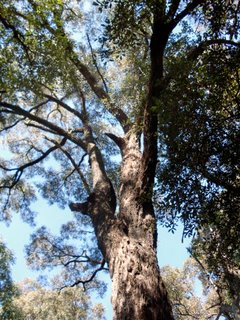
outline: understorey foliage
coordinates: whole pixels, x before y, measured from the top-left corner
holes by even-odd
[[[18,320],[19,313],[17,308],[13,306],[13,300],[18,297],[18,290],[16,286],[13,281],[11,273],[11,267],[14,261],[14,258],[12,253],[6,246],[4,242],[0,238],[0,316],[2,320],[13,319]]]
[[[90,297],[84,292],[82,288],[77,287],[71,288],[65,288],[60,291],[56,290],[56,287],[61,281],[56,275],[50,284],[43,286],[37,280],[26,279],[22,282],[17,284],[20,295],[13,300],[13,306],[19,310],[19,318],[15,318],[13,319],[25,320],[23,319],[51,320],[60,319],[64,320],[71,319],[75,320],[80,319],[88,320],[93,319],[99,320],[103,318],[103,307],[99,304],[92,305],[90,301]]]
[[[104,288],[96,278],[99,271],[108,270],[113,283],[112,298],[115,319],[173,319],[170,302],[159,272],[156,255],[157,245],[157,221],[173,230],[180,220],[184,225],[184,236],[195,236],[204,254],[198,254],[193,245],[192,253],[201,262],[210,253],[219,237],[226,259],[223,264],[218,251],[207,268],[218,274],[217,265],[229,265],[223,270],[229,270],[231,263],[239,267],[239,142],[239,38],[240,2],[235,0],[222,1],[182,0],[118,0],[72,1],[2,0],[0,6],[0,103],[1,143],[5,149],[0,161],[1,179],[0,189],[1,209],[1,220],[10,222],[13,213],[18,212],[25,221],[34,224],[35,213],[31,204],[40,196],[64,209],[69,208],[72,213],[72,220],[63,225],[59,235],[52,235],[46,226],[36,230],[27,249],[28,262],[36,269],[61,267],[64,271],[65,286],[82,285],[86,288]],[[207,246],[201,236],[209,230],[215,230]]]

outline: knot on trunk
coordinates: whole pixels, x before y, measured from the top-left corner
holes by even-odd
[[[124,139],[120,137],[115,135],[116,134],[109,133],[105,133],[105,135],[109,137],[112,141],[114,141],[117,146],[118,146],[121,151],[122,152],[125,147],[125,141]]]
[[[95,199],[95,193],[91,193],[87,199],[87,201],[80,203],[75,203],[71,202],[69,205],[69,207],[71,211],[80,212],[83,214],[91,216],[90,215],[91,209],[90,209]]]
[[[85,203],[71,203],[70,202],[69,207],[71,211],[75,211],[80,212],[84,214],[88,214],[88,202],[83,202]]]
[[[108,211],[109,208],[114,215],[116,208],[116,197],[114,189],[110,180],[110,179],[105,180],[107,181],[102,180],[97,182],[93,191],[88,197],[85,202],[79,203],[73,203],[73,202],[69,204],[69,207],[71,211],[77,211],[82,213],[83,214],[91,216],[96,214],[96,212],[99,213],[102,211],[102,213]]]

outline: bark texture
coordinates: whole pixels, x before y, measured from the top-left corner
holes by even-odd
[[[108,260],[112,279],[112,301],[114,312],[114,319],[172,319],[171,306],[168,300],[166,291],[161,279],[158,266],[156,254],[156,223],[154,215],[153,207],[149,205],[150,199],[146,196],[142,198],[140,178],[144,176],[143,163],[143,156],[140,152],[138,138],[137,134],[131,133],[125,139],[124,147],[122,150],[123,158],[121,170],[120,202],[120,206],[118,218],[120,229],[116,232],[112,230],[112,246],[110,249]]]
[[[123,158],[120,175],[121,183],[119,193],[119,213],[115,216],[116,201],[115,203],[115,194],[110,181],[104,173],[103,162],[98,159],[100,155],[96,146],[92,147],[91,165],[94,166],[94,191],[90,196],[86,203],[72,205],[72,209],[87,213],[91,216],[100,247],[105,259],[108,263],[112,280],[112,302],[115,320],[125,320],[129,319],[143,320],[148,319],[173,320],[170,302],[169,303],[167,293],[161,278],[157,262],[156,249],[156,221],[152,204],[151,203],[151,198],[142,191],[142,178],[145,173],[144,166],[144,155],[140,152],[139,139],[138,135],[133,131],[126,135],[120,144]]]
[[[110,262],[112,278],[112,288],[113,292],[112,297],[112,301],[114,312],[114,319],[171,319],[171,307],[167,299],[167,293],[160,277],[159,270],[157,265],[156,254],[155,250],[145,241],[143,242],[139,239],[137,240],[131,237],[126,236],[121,238],[121,241],[115,251],[112,252],[112,258]]]

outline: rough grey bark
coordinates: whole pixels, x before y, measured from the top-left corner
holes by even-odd
[[[139,149],[138,139],[137,135],[133,133],[126,138],[122,152],[123,156],[121,171],[120,202],[120,209],[118,217],[118,223],[119,227],[117,231],[112,230],[112,242],[114,245],[110,248],[109,260],[110,271],[112,279],[112,301],[114,313],[114,319],[173,319],[171,311],[171,306],[167,297],[167,293],[160,276],[157,260],[156,251],[156,223],[152,206],[145,207],[146,199],[149,204],[149,199],[140,198],[141,193],[139,179],[142,174],[143,156]]]

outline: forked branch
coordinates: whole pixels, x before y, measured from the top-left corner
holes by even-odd
[[[197,46],[190,51],[187,58],[189,60],[195,60],[206,50],[211,46],[215,45],[224,46],[229,46],[236,47],[240,48],[240,42],[236,42],[231,40],[223,39],[208,39],[210,40],[203,41]]]
[[[83,286],[84,290],[86,289],[85,285],[88,283],[92,282],[96,276],[98,272],[102,271],[103,270],[107,270],[109,269],[104,267],[105,263],[105,260],[103,259],[99,268],[96,269],[89,278],[85,280],[81,279],[80,279],[76,281],[72,284],[71,283],[70,287],[74,287],[80,284]],[[64,287],[65,288],[70,286],[65,286],[61,288],[61,291]]]
[[[183,20],[186,16],[193,12],[197,7],[205,2],[205,0],[192,0],[190,3],[189,1],[187,5],[170,23],[172,31],[175,28],[179,22]]]

